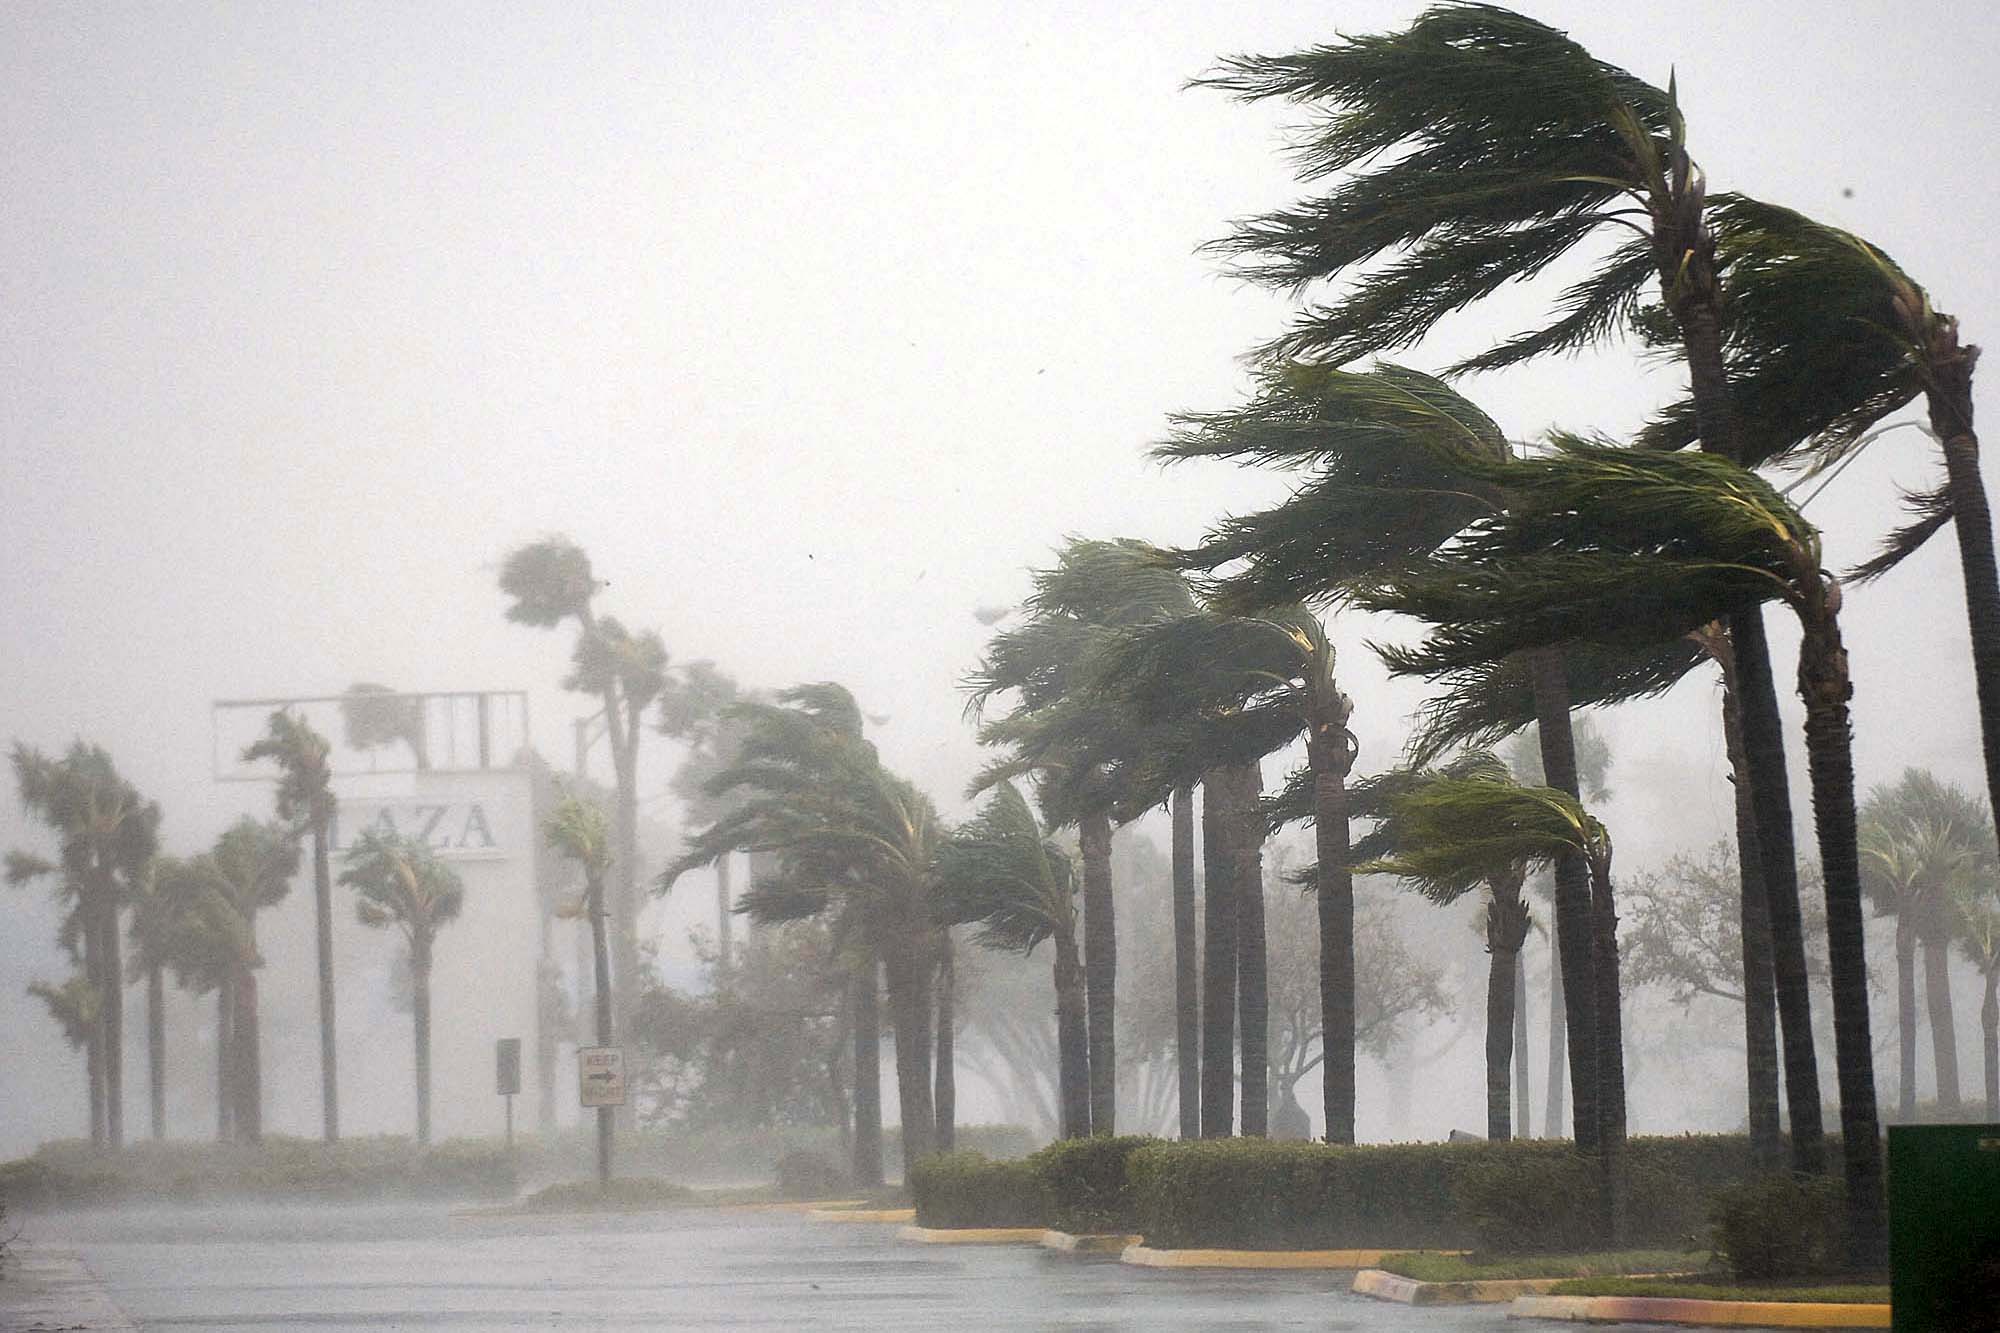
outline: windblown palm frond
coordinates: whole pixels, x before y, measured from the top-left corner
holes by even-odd
[[[1870,582],[1889,572],[1918,550],[1942,529],[1955,521],[1955,513],[1948,488],[1940,485],[1927,491],[1904,491],[1901,496],[1902,507],[1913,516],[1912,521],[1893,530],[1882,539],[1877,554],[1848,572],[1847,580],[1857,583]]]
[[[1076,923],[1076,879],[1071,859],[1043,833],[1025,799],[1011,783],[1001,783],[975,818],[955,831],[940,844],[938,863],[940,913],[948,922],[977,925],[976,941],[985,947],[1027,953],[1061,929],[1073,930]]]
[[[1440,776],[1388,797],[1391,824],[1398,830],[1396,851],[1356,866],[1361,873],[1390,873],[1406,878],[1433,901],[1449,902],[1514,866],[1547,864],[1566,851],[1577,851],[1596,863],[1609,857],[1608,835],[1573,797],[1551,788],[1520,787],[1503,778]]]
[[[439,928],[460,916],[465,895],[462,879],[424,842],[381,834],[372,830],[363,832],[348,853],[340,882],[357,890],[357,919],[364,925],[377,928],[396,925],[415,949],[424,949]]]
[[[541,628],[553,628],[566,618],[587,616],[591,600],[598,587],[588,555],[569,538],[558,534],[518,547],[504,557],[499,578],[500,589],[513,600],[505,614],[510,621]]]
[[[325,822],[332,814],[335,803],[331,788],[330,743],[298,715],[282,709],[273,711],[268,718],[266,736],[245,748],[241,757],[248,763],[268,758],[279,764],[277,810],[280,818],[302,830]]]

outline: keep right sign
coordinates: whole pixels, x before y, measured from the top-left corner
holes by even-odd
[[[626,1099],[622,1047],[587,1047],[578,1050],[580,1103],[585,1108],[623,1105]]]

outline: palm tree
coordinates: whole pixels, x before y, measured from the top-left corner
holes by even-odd
[[[1493,369],[1597,342],[1618,331],[1655,280],[1690,372],[1692,414],[1702,449],[1747,462],[1722,358],[1723,314],[1704,177],[1689,154],[1678,98],[1596,58],[1558,30],[1489,4],[1454,3],[1432,7],[1400,33],[1351,37],[1289,55],[1235,58],[1205,82],[1250,102],[1275,97],[1316,106],[1298,154],[1307,180],[1337,182],[1322,197],[1241,223],[1215,248],[1243,258],[1243,275],[1291,291],[1341,278],[1340,300],[1308,308],[1266,353],[1273,357],[1311,356],[1337,365],[1411,344],[1449,315],[1547,266],[1607,228],[1629,233],[1559,297],[1550,321],[1458,363],[1454,371]],[[1818,1172],[1824,1161],[1781,727],[1761,613],[1753,607],[1729,619],[1740,680],[1738,700],[1759,836],[1753,873],[1759,875],[1772,925],[1796,1166]],[[1552,656],[1533,658],[1536,690],[1551,720],[1564,688]],[[1575,795],[1574,775],[1558,754],[1561,738],[1546,729],[1549,781]],[[1558,870],[1559,897],[1577,912],[1582,872],[1568,859]]]
[[[265,963],[257,944],[256,923],[258,912],[284,899],[300,863],[300,849],[290,829],[244,817],[221,834],[210,852],[190,863],[196,884],[190,910],[205,920],[207,934],[227,945],[233,1100],[231,1116],[235,1138],[248,1144],[262,1141],[261,1029],[257,972]]]
[[[430,1067],[431,1009],[430,981],[435,937],[442,927],[460,916],[465,891],[460,876],[441,861],[426,843],[365,831],[347,854],[340,882],[357,890],[357,920],[370,928],[398,927],[408,947],[413,990],[417,1142],[430,1143],[431,1072]]]
[[[152,872],[158,913],[168,926],[162,954],[180,986],[196,996],[216,994],[216,1135],[218,1143],[234,1140],[239,1066],[238,1044],[232,1018],[234,983],[242,933],[235,914],[208,900],[216,879],[209,854],[188,858],[156,858]]]
[[[164,1019],[164,971],[170,966],[179,930],[179,915],[182,905],[172,888],[179,865],[156,856],[130,885],[131,917],[128,926],[131,953],[127,967],[127,980],[146,982],[149,1107],[153,1139],[164,1139],[166,1057]]]
[[[614,1007],[621,1025],[628,1025],[639,992],[638,927],[637,768],[643,713],[664,686],[668,655],[656,632],[633,633],[615,618],[598,615],[592,603],[600,586],[587,554],[567,537],[552,536],[516,548],[505,557],[499,577],[500,590],[513,599],[505,614],[510,621],[540,628],[554,628],[572,619],[579,630],[565,687],[601,700],[603,729],[611,751],[617,797],[614,813],[612,932]]]
[[[1381,651],[1395,672],[1444,675],[1528,648],[1585,639],[1654,643],[1764,600],[1777,600],[1795,612],[1803,629],[1797,682],[1806,706],[1806,738],[1817,836],[1824,876],[1852,1258],[1863,1267],[1878,1259],[1883,1237],[1881,1156],[1873,1079],[1848,699],[1853,692],[1838,622],[1840,585],[1821,567],[1819,534],[1760,477],[1723,458],[1624,450],[1561,436],[1548,456],[1492,466],[1511,496],[1509,509],[1474,526],[1448,554],[1383,579],[1358,599],[1365,607],[1414,613],[1435,627],[1424,645]]]
[[[1949,988],[1949,952],[1961,923],[1957,899],[1959,882],[1991,872],[1994,841],[1991,819],[1976,799],[1921,769],[1908,769],[1896,785],[1874,788],[1861,808],[1859,833],[1865,887],[1881,912],[1896,916],[1901,1107],[1906,1119],[1915,1114],[1914,965],[1918,945],[1923,949],[1927,1007],[1932,1036],[1936,1098],[1942,1107],[1955,1110],[1960,1102],[1955,1018]]]
[[[564,858],[576,864],[583,873],[585,885],[582,908],[590,923],[595,984],[595,1043],[602,1048],[614,1044],[612,1001],[605,925],[604,880],[611,858],[609,834],[601,808],[565,790],[542,829],[548,844]],[[598,1174],[600,1186],[608,1184],[612,1170],[614,1113],[611,1106],[597,1107]]]
[[[984,947],[1029,953],[1045,939],[1054,942],[1054,989],[1059,1051],[1058,1082],[1062,1137],[1079,1138],[1092,1133],[1083,967],[1078,950],[1075,872],[1069,857],[1045,836],[1015,785],[1002,781],[975,819],[953,832],[939,847],[938,888],[942,911],[951,921],[979,926],[975,940]]]
[[[59,761],[17,741],[11,753],[21,800],[57,837],[66,885],[76,898],[86,976],[98,995],[90,1054],[102,1096],[103,1122],[93,1128],[93,1141],[117,1150],[123,1146],[122,968],[118,918],[129,881],[140,874],[157,849],[160,810],[119,775],[105,750],[78,740]],[[10,861],[9,880],[18,884],[32,861],[38,874],[54,868],[31,857]]]
[[[744,893],[738,908],[760,923],[803,919],[831,913],[846,932],[867,941],[864,987],[871,990],[876,958],[884,970],[896,1050],[896,1074],[905,1162],[915,1163],[934,1149],[937,1127],[931,1060],[931,987],[939,923],[934,911],[935,856],[940,835],[934,808],[912,785],[887,770],[862,734],[862,715],[851,694],[837,684],[822,683],[783,690],[774,702],[742,701],[731,710],[744,726],[737,762],[709,782],[715,797],[741,792],[737,806],[691,837],[682,855],[659,876],[657,891],[667,892],[678,877],[730,850],[768,854],[776,867]]]
[[[282,709],[269,714],[266,736],[245,749],[243,757],[248,763],[267,758],[277,762],[281,774],[276,796],[277,815],[299,834],[310,837],[312,850],[322,1077],[323,1138],[329,1143],[339,1139],[338,1093],[332,936],[332,881],[329,859],[329,836],[337,802],[331,789],[330,744],[299,717]]]
[[[705,660],[685,664],[670,674],[660,694],[657,725],[661,734],[684,743],[690,752],[675,773],[670,785],[687,807],[691,821],[711,824],[720,812],[705,791],[707,781],[731,763],[736,742],[735,727],[724,723],[725,712],[742,694],[737,682]],[[727,971],[733,948],[732,933],[734,897],[731,872],[731,853],[725,852],[715,863],[717,902],[717,957],[719,966]]]
[[[1107,779],[1100,756],[1079,754],[1073,741],[1088,733],[1101,751],[1134,741],[1109,732],[1123,726],[1123,718],[1093,729],[1080,717],[1079,688],[1088,680],[1090,654],[1119,633],[1161,615],[1193,610],[1193,599],[1182,580],[1164,566],[1153,549],[1140,542],[1073,540],[1060,552],[1055,566],[1038,572],[1023,622],[994,636],[979,667],[968,678],[969,712],[978,713],[999,695],[1012,692],[1015,707],[981,727],[981,741],[1012,752],[975,781],[975,789],[1015,777],[1039,773],[1043,809],[1057,825],[1075,824],[1078,830],[1084,905],[1084,960],[1091,1073],[1093,1133],[1114,1133],[1116,1110],[1115,990],[1117,958],[1110,854],[1112,817],[1126,795]],[[1177,1010],[1185,1015],[1194,1007],[1192,974],[1177,975]],[[1218,892],[1223,880],[1208,880],[1210,911],[1229,900]],[[1224,963],[1210,940],[1210,974]],[[1193,1060],[1185,1045],[1179,1052],[1184,1070]],[[1215,1009],[1210,1005],[1210,1036],[1214,1035]],[[1192,842],[1176,833],[1176,848]],[[1177,945],[1177,961],[1192,952]],[[1227,1059],[1227,1041],[1218,1052]]]

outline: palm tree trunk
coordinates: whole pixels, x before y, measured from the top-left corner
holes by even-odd
[[[152,1139],[161,1140],[165,1137],[165,1085],[164,984],[161,966],[155,963],[147,967],[147,1014],[149,1101]]]
[[[1973,428],[1972,375],[1978,349],[1959,345],[1955,321],[1947,321],[1935,330],[1924,360],[1930,374],[1927,397],[1931,427],[1941,442],[1964,583],[1982,742],[1991,809],[2000,810],[2000,565],[1996,565],[1992,520],[1979,465],[1979,444]]]
[[[1240,1133],[1247,1137],[1263,1137],[1267,1134],[1269,1106],[1269,1019],[1266,928],[1262,868],[1263,823],[1258,801],[1262,793],[1261,768],[1254,762],[1237,770],[1239,826],[1232,843],[1238,915],[1238,962],[1239,1036],[1241,1047],[1241,1098]]]
[[[1784,1155],[1778,1075],[1776,1000],[1770,915],[1763,882],[1761,856],[1747,760],[1744,751],[1733,653],[1725,647],[1718,657],[1724,682],[1723,723],[1726,754],[1730,765],[1739,871],[1739,923],[1743,969],[1747,1114],[1753,1160],[1764,1170],[1776,1170]]]
[[[1595,1152],[1600,1138],[1599,1083],[1596,1066],[1596,1005],[1599,994],[1594,978],[1594,938],[1591,928],[1591,897],[1589,871],[1580,852],[1569,851],[1555,858],[1555,902],[1559,963],[1562,972],[1569,1071],[1574,1103],[1574,1139],[1580,1151]],[[1579,792],[1565,665],[1558,649],[1540,649],[1528,654],[1544,774],[1547,785],[1577,797]]]
[[[1611,1248],[1616,1248],[1628,1230],[1625,1214],[1626,1203],[1622,1163],[1628,1134],[1622,1032],[1620,966],[1616,933],[1617,919],[1608,852],[1593,859],[1590,869],[1592,899],[1593,975],[1597,989],[1595,1013],[1597,1052],[1599,1148],[1604,1164],[1606,1217]]]
[[[931,1043],[930,964],[917,940],[910,938],[914,928],[898,927],[885,952],[886,985],[895,1051],[895,1068],[905,1172],[933,1151],[936,1116],[931,1081]]]
[[[1806,622],[1799,667],[1800,692],[1807,704],[1806,734],[1813,809],[1825,884],[1828,943],[1847,1200],[1849,1261],[1860,1271],[1884,1265],[1887,1257],[1882,1159],[1875,1094],[1848,700],[1852,690],[1838,626],[1830,607]]]
[[[1087,992],[1093,1134],[1114,1133],[1116,1093],[1115,1020],[1116,943],[1110,860],[1111,832],[1107,813],[1100,811],[1082,816],[1078,825],[1083,878],[1084,934],[1084,962]]]
[[[639,991],[637,861],[636,727],[613,748],[617,783],[615,810],[614,927],[612,934],[614,1011],[619,1031],[629,1031],[637,1005]],[[620,1127],[629,1131],[634,1127],[634,1104],[630,1099],[613,1112]],[[608,729],[616,738],[618,728]]]
[[[1486,1025],[1487,1138],[1494,1141],[1507,1140],[1511,1134],[1512,1114],[1511,1091],[1511,1064],[1516,1006],[1515,969],[1520,950],[1505,950],[1494,940],[1493,927],[1489,925],[1489,966]]]
[[[1932,1038],[1936,1099],[1941,1110],[1956,1111],[1961,1103],[1954,1010],[1950,991],[1949,964],[1950,937],[1940,939],[1926,939],[1922,941],[1927,1013]]]
[[[232,1016],[233,984],[225,979],[217,988],[216,1094],[217,1114],[217,1142],[228,1143],[233,1137],[234,1078],[235,1044]]]
[[[880,1024],[877,964],[872,952],[853,969],[850,979],[854,1068],[852,1161],[855,1184],[869,1188],[883,1185]]]
[[[1897,917],[1895,939],[1897,971],[1899,1082],[1899,1118],[1904,1123],[1915,1123],[1917,1118],[1917,1012],[1915,992],[1915,963],[1917,940],[1914,928],[1900,912]]]
[[[588,876],[586,883],[587,904],[590,926],[595,988],[595,1045],[609,1047],[615,1038],[612,984],[608,951],[603,875],[599,872]],[[601,1188],[610,1181],[613,1165],[613,1135],[615,1118],[610,1107],[596,1107],[598,1180]]]
[[[733,896],[730,853],[724,852],[715,862],[718,923],[718,942],[717,951],[718,967],[726,971],[730,966],[733,950]]]
[[[105,1040],[102,1006],[99,1002],[86,1027],[85,1053],[90,1121],[89,1137],[94,1149],[102,1149],[106,1143],[105,1058]],[[95,994],[101,994],[105,987],[102,979],[103,961],[99,920],[92,901],[86,898],[78,903],[84,958],[83,963],[85,978]]]
[[[323,1136],[327,1143],[339,1140],[338,1093],[332,934],[331,882],[327,827],[321,822],[315,824],[312,831],[322,1086]]]
[[[1526,1140],[1532,1137],[1531,1114],[1531,1093],[1529,1071],[1529,1050],[1528,991],[1524,948],[1514,950],[1515,966],[1514,980],[1515,1012],[1513,1023],[1514,1099],[1516,1121],[1515,1136]]]
[[[936,1117],[936,1151],[947,1152],[955,1147],[955,981],[952,943],[948,931],[940,931],[936,989],[937,1001],[934,1074],[934,1101]]]
[[[1811,1026],[1810,1001],[1782,726],[1771,681],[1769,652],[1761,610],[1753,606],[1730,617],[1730,637],[1741,689],[1738,695],[1745,759],[1749,774],[1763,882],[1773,944],[1773,971],[1782,1045],[1784,1098],[1789,1111],[1793,1170],[1814,1174],[1826,1172],[1826,1156],[1816,1057]]]
[[[1561,957],[1559,923],[1551,919],[1549,925],[1550,957],[1549,976],[1548,1042],[1545,1069],[1546,1094],[1543,1133],[1544,1138],[1564,1138],[1566,1078],[1566,1008]]]
[[[1356,1087],[1355,1016],[1354,905],[1352,875],[1349,865],[1350,827],[1345,780],[1355,757],[1344,723],[1314,726],[1308,734],[1308,762],[1313,775],[1320,1012],[1322,1028],[1322,1080],[1327,1142],[1349,1144],[1355,1142],[1355,1091]]]
[[[1730,644],[1738,675],[1738,696],[1746,764],[1750,773],[1764,890],[1772,927],[1775,984],[1784,1048],[1784,1089],[1790,1110],[1794,1169],[1814,1173],[1825,1171],[1825,1150],[1798,903],[1796,860],[1782,729],[1761,607],[1750,607],[1729,617]],[[1721,348],[1721,308],[1713,239],[1701,214],[1701,196],[1691,190],[1679,211],[1655,222],[1654,244],[1663,294],[1680,327],[1701,450],[1739,461],[1743,459]]]
[[[413,989],[413,1016],[417,1128],[416,1136],[418,1145],[428,1145],[431,1140],[431,1019],[430,960],[428,948],[420,944],[412,949],[411,966]]]
[[[1984,994],[1981,1011],[1985,1112],[1988,1123],[2000,1123],[2000,959],[1983,970]]]
[[[1229,771],[1212,769],[1203,780],[1202,822],[1204,870],[1201,1105],[1201,1133],[1204,1138],[1227,1138],[1233,1134],[1234,1042],[1236,1015],[1237,914],[1230,844],[1236,823]]]
[[[244,966],[239,969],[232,1018],[233,1034],[236,1048],[235,1069],[236,1108],[234,1126],[238,1143],[261,1144],[261,1049],[257,977],[253,967]]]
[[[1055,935],[1054,981],[1058,1040],[1058,1082],[1062,1138],[1073,1139],[1090,1135],[1089,1056],[1085,1011],[1086,1001],[1083,973],[1073,930],[1059,928]]]
[[[121,955],[117,897],[107,871],[102,889],[98,896],[101,913],[103,983],[100,998],[104,1034],[103,1055],[106,1145],[115,1152],[123,1148],[123,1059],[122,1028],[124,975]]]
[[[1171,850],[1175,951],[1176,1046],[1180,1134],[1183,1139],[1200,1138],[1200,1018],[1194,853],[1194,816],[1192,787],[1182,786],[1174,791],[1171,803]]]

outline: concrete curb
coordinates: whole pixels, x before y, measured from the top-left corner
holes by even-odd
[[[1350,1289],[1353,1293],[1378,1299],[1420,1306],[1509,1302],[1520,1296],[1545,1293],[1566,1279],[1557,1277],[1424,1282],[1376,1269],[1368,1269],[1358,1272]]]
[[[1268,1270],[1356,1270],[1376,1267],[1387,1254],[1411,1253],[1406,1249],[1397,1250],[1377,1249],[1268,1251],[1215,1249],[1154,1249],[1141,1244],[1127,1247],[1120,1256],[1123,1263],[1152,1268]]]
[[[1042,1228],[929,1228],[913,1225],[901,1227],[897,1234],[899,1240],[927,1244],[954,1244],[967,1245],[990,1244],[1037,1244],[1044,1234]]]
[[[81,1330],[135,1333],[138,1327],[112,1300],[77,1252],[61,1249],[43,1249],[29,1242],[16,1242],[10,1253],[5,1281],[0,1283],[0,1328]]]
[[[913,1208],[887,1209],[862,1209],[814,1208],[807,1211],[806,1216],[815,1221],[854,1223],[858,1222],[875,1223],[908,1223],[914,1221],[915,1213]]]
[[[1088,1255],[1120,1255],[1126,1248],[1142,1243],[1142,1236],[1110,1233],[1077,1234],[1051,1229],[1040,1233],[1039,1243],[1042,1248],[1062,1253]]]
[[[1891,1307],[1886,1304],[1856,1304],[1725,1301],[1667,1298],[1538,1295],[1518,1297],[1510,1304],[1506,1317],[1576,1322],[1617,1322],[1682,1324],[1709,1327],[1803,1328],[1891,1328]]]

